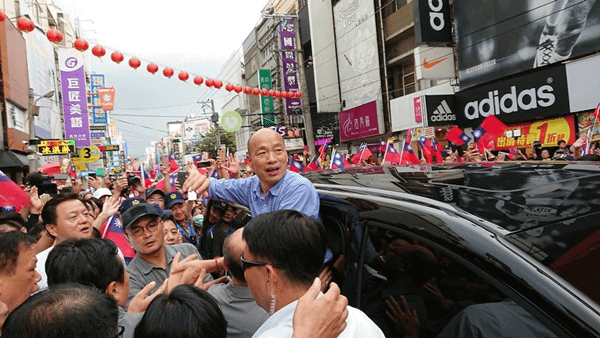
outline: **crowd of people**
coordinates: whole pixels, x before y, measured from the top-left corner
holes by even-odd
[[[319,196],[307,178],[287,170],[288,157],[282,137],[268,128],[257,132],[250,140],[248,162],[254,173],[246,179],[217,179],[201,174],[194,165],[188,164],[186,181],[181,184],[164,181],[162,189],[133,184],[125,177],[88,177],[92,191],[80,191],[77,185],[62,189],[54,197],[39,196],[36,185],[29,187],[30,207],[18,213],[7,212],[0,214],[0,317],[3,337],[192,337],[269,337],[273,336],[304,337],[383,337],[382,331],[361,311],[348,306],[348,301],[323,267],[328,251],[324,227],[319,218]],[[236,177],[242,177],[234,165],[226,171]],[[168,178],[169,170],[163,167],[163,175]]]
[[[163,184],[149,183],[124,174],[120,177],[88,177],[89,190],[82,190],[78,184],[62,188],[54,197],[38,193],[40,174],[30,174],[28,192],[31,205],[18,212],[0,213],[0,321],[3,337],[165,337],[205,336],[210,337],[336,337],[384,337],[385,322],[351,307],[333,280],[331,249],[321,220],[319,195],[307,179],[288,169],[289,158],[282,136],[269,129],[261,129],[249,140],[245,171],[233,157],[227,166],[221,156],[213,164],[216,175],[203,174],[191,163],[187,164],[185,182],[170,181],[171,168],[161,164]],[[487,152],[483,154],[473,144],[463,151],[456,148],[445,153],[444,162],[529,160],[524,149],[512,154]],[[570,147],[562,140],[553,152],[535,145],[529,153],[537,160],[572,160],[583,158],[584,138],[580,138]],[[403,313],[416,318],[418,308],[409,300],[385,302],[386,314],[395,318]],[[384,164],[376,154],[352,164],[350,155],[346,154],[349,165]],[[306,151],[294,159],[307,165],[311,155]],[[592,153],[600,156],[600,144],[591,143]],[[372,303],[372,308],[380,308],[383,303]]]

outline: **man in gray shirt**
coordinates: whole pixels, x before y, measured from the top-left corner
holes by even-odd
[[[243,228],[236,231],[226,239],[223,245],[223,253],[226,265],[231,273],[231,281],[227,284],[220,284],[214,285],[207,290],[217,301],[227,322],[227,338],[244,338],[251,337],[255,332],[267,319],[269,315],[266,311],[257,305],[251,294],[244,277],[244,272],[240,258],[243,253],[245,245],[242,239],[242,234]]]
[[[159,288],[171,273],[171,265],[177,253],[181,253],[181,259],[194,255],[201,259],[197,250],[192,244],[164,245],[164,231],[161,216],[153,205],[145,203],[138,203],[123,213],[123,222],[126,238],[137,253],[127,268],[130,279],[129,302],[138,292],[152,281],[156,282],[155,288],[151,291],[151,295]],[[205,269],[207,273],[205,282],[213,279],[209,273],[224,269],[224,262],[223,258],[212,260],[195,260],[186,265],[197,273],[194,277],[199,277],[201,269]]]

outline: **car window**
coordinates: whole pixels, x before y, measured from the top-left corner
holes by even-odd
[[[438,231],[437,236],[444,236],[458,243],[460,239],[448,228],[443,226],[435,217],[397,210],[385,205],[362,199],[347,198],[356,206],[357,220],[351,220],[350,226],[347,222],[345,234],[347,254],[343,264],[336,264],[344,278],[339,282],[351,305],[360,309],[378,325],[387,337],[403,337],[416,334],[420,337],[480,337],[479,332],[490,332],[485,337],[557,337],[550,330],[509,297],[462,263],[440,251],[440,247],[429,241],[423,241],[421,236],[412,235],[411,231],[418,232]],[[456,245],[462,258],[477,263],[478,259],[462,246]],[[360,251],[357,256],[351,252],[355,246]],[[326,227],[331,226],[329,218],[325,217]]]
[[[600,276],[597,263],[600,259],[600,232],[597,221],[599,216],[594,213],[589,215],[566,220],[549,225],[515,233],[505,236],[507,240],[549,268],[598,304],[600,304]]]
[[[359,308],[373,320],[382,330],[386,337],[403,337],[408,333],[417,332],[419,337],[480,337],[479,332],[487,332],[486,337],[557,337],[552,332],[509,297],[494,287],[476,273],[415,238],[387,229],[367,224],[368,242],[372,244],[376,254],[373,259],[364,261],[361,280]]]

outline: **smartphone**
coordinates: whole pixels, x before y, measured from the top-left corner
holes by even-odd
[[[170,168],[169,158],[168,155],[163,155],[161,160],[164,167],[170,170],[169,168]]]
[[[177,175],[177,180],[179,184],[180,187],[183,187],[185,181],[187,176],[187,174],[184,170],[183,172],[178,172]]]
[[[199,161],[197,164],[197,168],[204,168],[209,167],[211,166],[211,162],[209,161]]]
[[[222,160],[225,160],[226,152],[226,148],[223,144],[219,150],[219,155]]]
[[[96,173],[92,172],[91,172],[89,174],[88,172],[88,177],[90,177],[97,178]]]
[[[194,191],[189,191],[187,195],[188,195],[188,200],[195,200],[193,201],[197,200],[197,193]]]

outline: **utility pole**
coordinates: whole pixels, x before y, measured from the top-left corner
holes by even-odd
[[[214,104],[214,100],[211,99],[212,118],[212,122],[214,123],[215,132],[216,140],[216,145],[217,149],[220,148],[221,144],[220,139],[220,130],[218,122],[218,115],[215,111]]]
[[[34,109],[34,92],[33,88],[29,88],[29,98],[28,111],[29,127],[28,125],[29,133],[29,140],[35,139]],[[35,172],[37,170],[36,166],[37,160],[37,155],[34,149],[33,152],[28,155],[29,165],[29,173]],[[33,149],[34,145],[29,144],[32,141],[29,141],[28,144],[28,149]]]

